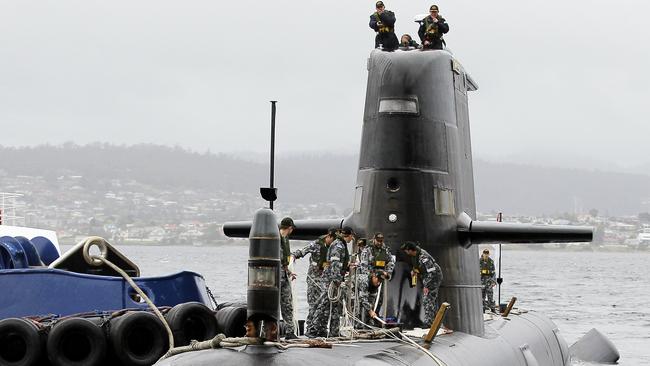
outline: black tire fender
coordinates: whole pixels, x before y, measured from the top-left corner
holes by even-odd
[[[100,365],[104,362],[107,350],[107,342],[106,337],[102,329],[96,324],[90,320],[81,318],[70,318],[55,324],[49,333],[47,339],[47,356],[53,366],[89,366]]]
[[[161,356],[167,352],[169,345],[167,332],[164,326],[161,322],[154,314],[144,311],[137,311],[128,313],[110,321],[109,337],[113,354],[120,362],[123,366],[149,366],[155,363]]]
[[[175,346],[184,346],[189,344],[191,340],[202,341],[212,339],[217,333],[217,320],[214,312],[205,305],[197,301],[175,305],[165,316],[168,323],[174,334]]]
[[[246,332],[244,327],[247,319],[247,307],[242,305],[238,306],[225,307],[219,310],[216,314],[216,316],[219,332],[224,334],[228,337],[240,337],[244,336]]]
[[[43,353],[43,345],[42,338],[35,324],[27,320],[19,318],[9,318],[0,320],[0,365],[5,366],[33,366],[41,364]]]

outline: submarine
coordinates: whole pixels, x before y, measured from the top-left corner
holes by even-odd
[[[558,243],[592,241],[593,230],[589,227],[491,222],[476,220],[476,214],[468,102],[468,93],[478,89],[477,84],[453,55],[446,50],[398,50],[392,53],[374,49],[367,60],[368,78],[358,171],[352,214],[339,219],[296,220],[291,239],[312,240],[325,233],[329,228],[349,226],[361,237],[369,237],[376,232],[382,232],[397,260],[392,278],[387,282],[382,310],[385,319],[394,319],[398,330],[385,328],[385,337],[369,339],[324,339],[325,346],[316,346],[305,338],[287,342],[228,343],[222,336],[217,340],[162,359],[157,365],[338,365],[406,365],[565,366],[576,360],[599,363],[615,363],[620,357],[615,345],[594,328],[569,348],[556,325],[543,314],[513,307],[514,298],[503,313],[484,313],[482,303],[478,244],[495,243]],[[275,288],[279,279],[279,267],[275,261],[279,251],[278,220],[270,209],[260,209],[253,220],[224,223],[223,230],[228,237],[250,238],[250,251],[247,314],[248,320],[263,315],[279,320],[279,302]],[[411,287],[409,262],[398,248],[406,241],[416,242],[433,256],[442,269],[444,277],[437,300],[441,308],[437,315],[452,332],[438,332],[439,328],[417,333],[423,325],[424,315],[421,283]],[[267,262],[266,274],[258,272],[251,263],[261,259]],[[266,198],[272,203],[276,193],[267,191]],[[243,330],[246,318],[242,318],[240,326]]]

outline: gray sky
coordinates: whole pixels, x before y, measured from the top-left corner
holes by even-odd
[[[208,149],[214,152],[267,151],[268,141],[269,99],[279,99],[279,153],[322,149],[345,153],[358,152],[366,84],[366,59],[373,45],[374,33],[366,25],[375,1],[299,1],[291,0],[187,1],[1,0],[0,5],[0,126],[4,145],[104,141],[129,144],[143,142],[175,144],[201,151]],[[646,25],[650,5],[638,0],[514,1],[490,2],[459,0],[438,3],[451,28],[447,43],[481,87],[470,98],[474,156],[513,161],[545,160],[587,162],[607,168],[611,164],[632,165],[650,162],[650,123],[648,115],[650,75],[650,33]],[[397,33],[417,34],[413,15],[427,12],[430,2],[408,0],[386,1],[387,8],[397,12]]]

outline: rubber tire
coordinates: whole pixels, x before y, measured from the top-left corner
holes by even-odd
[[[189,345],[191,340],[203,341],[211,339],[218,333],[217,322],[214,312],[205,305],[197,301],[175,305],[165,316],[168,323],[173,332],[176,347],[181,346]]]
[[[248,303],[244,302],[222,302],[217,305],[215,310],[217,311],[227,307],[237,307],[242,306],[246,307]]]
[[[43,343],[37,327],[31,322],[24,319],[16,318],[0,319],[0,365],[5,366],[33,366],[42,364]],[[19,351],[22,355],[12,354],[13,361],[9,360],[10,351],[15,349],[15,347],[19,347],[24,348],[24,352]],[[16,359],[17,355],[21,359]]]
[[[47,356],[53,366],[93,366],[103,364],[107,351],[107,342],[106,337],[102,329],[96,324],[90,320],[81,318],[70,318],[56,324],[51,330],[47,339]],[[77,360],[71,359],[71,355],[69,351],[73,348],[78,349],[80,345],[79,342],[87,342],[88,352],[85,356]]]
[[[110,321],[109,337],[113,354],[120,362],[124,366],[149,366],[154,364],[169,349],[167,332],[164,326],[161,322],[154,314],[144,311],[139,311],[135,312],[130,312]],[[146,338],[151,341],[143,343]]]
[[[228,337],[244,337],[246,332],[244,327],[247,319],[247,310],[246,306],[241,305],[239,306],[224,307],[216,313],[216,316],[219,332],[224,334]]]

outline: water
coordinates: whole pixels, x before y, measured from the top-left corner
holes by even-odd
[[[595,327],[613,341],[621,353],[620,365],[650,365],[650,281],[647,276],[650,253],[622,253],[504,250],[502,276],[504,280],[501,297],[503,303],[512,296],[517,296],[519,307],[538,311],[554,320],[570,345],[589,330]],[[243,240],[240,244],[200,247],[184,246],[123,246],[118,248],[140,267],[143,276],[155,276],[183,270],[189,270],[201,273],[219,302],[226,301],[245,300],[247,274],[246,269],[248,250],[247,243]],[[301,319],[306,315],[306,287],[305,278],[307,260],[298,260],[296,268],[299,277],[295,283],[298,304],[297,313]],[[298,248],[301,243],[293,241],[292,249]]]

